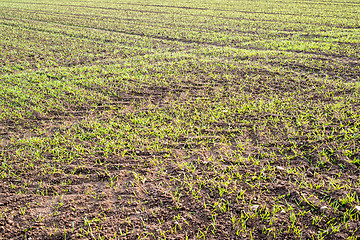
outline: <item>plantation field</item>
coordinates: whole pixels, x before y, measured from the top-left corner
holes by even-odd
[[[358,239],[360,233],[360,0],[191,0],[56,0],[0,0],[0,239]]]

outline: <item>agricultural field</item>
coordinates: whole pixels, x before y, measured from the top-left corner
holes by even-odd
[[[0,0],[0,239],[298,239],[359,239],[360,233],[360,0],[161,0]]]

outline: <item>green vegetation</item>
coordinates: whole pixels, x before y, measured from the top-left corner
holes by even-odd
[[[0,239],[205,239],[351,239],[358,239],[360,226],[360,4],[356,1],[331,0],[317,1],[184,0],[88,1],[0,0]]]

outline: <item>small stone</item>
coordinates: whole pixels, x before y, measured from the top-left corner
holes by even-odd
[[[281,171],[287,170],[286,169],[280,166],[277,166],[276,168]]]
[[[259,207],[259,205],[253,205],[252,207],[251,205],[251,209],[252,211],[256,211]]]
[[[321,212],[325,212],[328,208],[327,206],[322,206],[320,209]]]
[[[360,212],[360,206],[355,206],[355,209]]]
[[[282,214],[286,214],[286,211],[284,209],[279,212]]]

